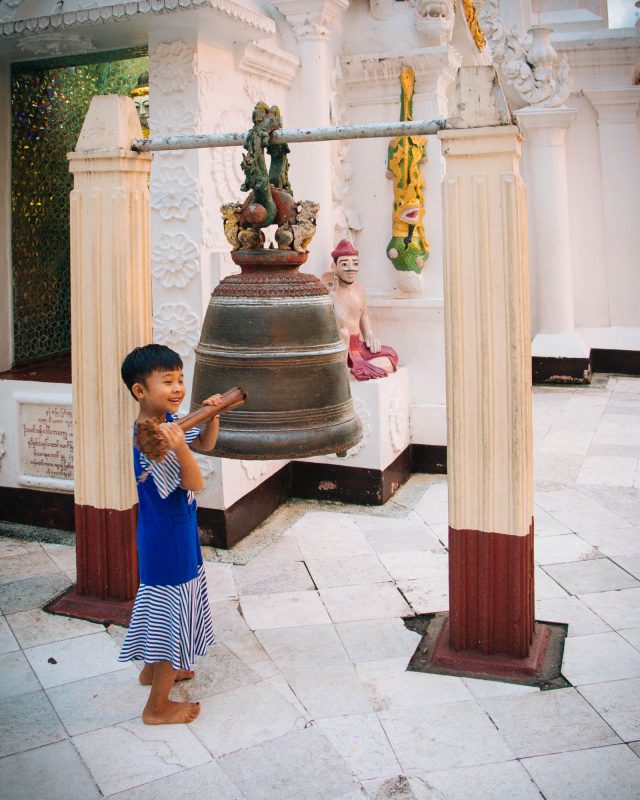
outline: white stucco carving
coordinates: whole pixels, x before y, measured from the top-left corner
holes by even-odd
[[[409,4],[413,7],[413,19],[416,30],[424,37],[425,46],[436,46],[445,44],[451,41],[455,16],[454,4],[453,0],[409,0]]]
[[[157,244],[153,249],[153,276],[164,288],[179,287],[184,287],[200,269],[198,250],[194,242],[181,233],[175,234],[168,234],[164,233],[160,237]]]
[[[199,205],[199,196],[197,184],[184,165],[167,165],[160,166],[153,178],[152,185],[151,202],[152,208],[157,211],[164,220],[178,219],[185,220],[191,210]]]
[[[198,124],[196,113],[178,102],[163,103],[161,113],[151,114],[151,128],[155,136],[186,135],[197,133]]]
[[[390,442],[394,452],[397,453],[406,448],[410,441],[410,405],[405,393],[401,391],[397,391],[391,399],[388,412]]]
[[[0,22],[6,22],[12,20],[14,17],[17,9],[22,1],[23,0],[0,0]]]
[[[297,57],[281,49],[270,43],[256,42],[250,42],[246,46],[238,66],[241,71],[267,81],[276,83],[288,88],[292,85],[300,66],[300,62]]]
[[[372,418],[371,413],[366,407],[362,400],[358,399],[352,397],[354,409],[357,417],[360,419],[362,426],[362,437],[359,442],[347,451],[346,456],[338,456],[335,454],[329,454],[328,458],[336,458],[339,462],[343,462],[357,455],[364,446],[368,443],[371,438],[372,432]]]
[[[353,240],[355,232],[361,230],[362,226],[351,196],[350,185],[352,174],[349,142],[342,140],[331,142],[332,174],[332,191],[334,222],[334,239],[336,243],[343,238]],[[333,125],[346,124],[346,106],[341,82],[342,74],[340,61],[337,57],[331,75],[330,120]]]
[[[568,62],[565,57],[560,59],[548,40],[550,30],[545,28],[532,28],[529,37],[518,38],[517,33],[508,31],[499,16],[498,0],[477,0],[479,22],[510,101],[513,109],[528,105],[536,107],[558,107],[563,105],[571,91],[570,71]]]
[[[28,37],[22,38],[17,42],[17,46],[23,53],[38,56],[54,56],[90,52],[94,51],[96,47],[92,39],[86,36],[82,36],[68,32],[62,31],[38,34],[33,34]]]
[[[195,51],[180,40],[161,44],[149,55],[149,70],[150,80],[162,93],[177,93],[185,90],[194,78],[196,69]]]
[[[183,357],[187,357],[199,341],[200,321],[197,315],[184,303],[164,303],[153,317],[154,342],[169,346]]]
[[[240,463],[246,475],[249,480],[258,480],[266,474],[268,470],[268,462],[252,460],[242,460]]]
[[[1,466],[2,459],[6,452],[6,449],[4,445],[5,438],[5,434],[4,431],[0,431],[0,464]]]
[[[205,481],[215,472],[213,457],[207,455],[194,453],[194,458],[200,469],[202,476]]]
[[[235,201],[242,194],[240,188],[244,180],[244,175],[241,168],[242,147],[233,147],[215,148],[211,149],[211,175],[213,186],[220,203]],[[220,115],[219,121],[214,127],[215,132],[240,131],[247,128],[251,117],[251,112],[239,106],[231,106]]]

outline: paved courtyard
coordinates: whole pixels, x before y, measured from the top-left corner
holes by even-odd
[[[74,579],[75,557],[73,546],[0,537],[0,797],[7,800],[91,800],[102,797],[136,800],[530,800],[629,800],[640,797],[640,378],[597,375],[591,387],[536,388],[534,395],[536,490],[535,498],[537,619],[570,623],[562,670],[572,687],[546,692],[505,683],[405,672],[420,637],[404,628],[402,617],[447,609],[447,488],[444,476],[415,475],[384,508],[372,508],[293,501],[278,511],[262,528],[229,553],[206,549],[207,571],[218,644],[198,663],[196,680],[175,688],[173,696],[201,700],[201,716],[191,725],[146,727],[139,717],[148,690],[138,685],[136,667],[115,661],[124,630],[45,614],[40,607]]]

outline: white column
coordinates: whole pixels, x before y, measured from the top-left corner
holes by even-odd
[[[637,112],[640,101],[640,87],[585,90],[586,94],[598,113],[598,120],[603,198],[606,262],[609,287],[610,326],[640,326],[640,277],[638,269],[638,260],[640,252],[640,144]]]
[[[538,108],[528,107],[517,111],[517,118],[525,136],[525,156],[529,174],[528,193],[532,229],[530,233],[533,257],[532,269],[535,276],[536,304],[538,324],[532,347],[532,356],[542,358],[589,358],[589,348],[575,328],[574,321],[571,253],[570,242],[565,134],[577,114],[577,110],[564,108]]]
[[[329,45],[332,28],[349,5],[349,0],[273,0],[273,5],[283,14],[293,30],[299,45],[298,52],[301,64],[299,79],[300,92],[296,120],[285,121],[285,126],[294,124],[315,127],[330,125],[330,100],[331,90],[330,79],[332,67]],[[313,200],[320,204],[317,231],[310,249],[310,254],[305,269],[320,274],[326,270],[327,261],[335,244],[331,177],[332,173],[331,142],[316,142],[292,147],[290,174],[295,198],[299,200]]]

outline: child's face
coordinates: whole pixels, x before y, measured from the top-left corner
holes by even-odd
[[[132,388],[134,395],[138,401],[142,410],[147,414],[154,416],[164,416],[165,412],[177,413],[186,393],[182,369],[175,370],[161,371],[155,370],[141,382],[135,384]]]

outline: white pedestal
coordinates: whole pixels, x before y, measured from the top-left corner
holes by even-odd
[[[352,467],[383,470],[397,458],[410,444],[410,410],[411,404],[409,370],[401,365],[397,371],[384,378],[360,382],[351,379],[350,386],[355,409],[363,424],[363,438],[356,446],[348,451],[346,457],[339,457],[335,455],[311,457],[300,461]]]

